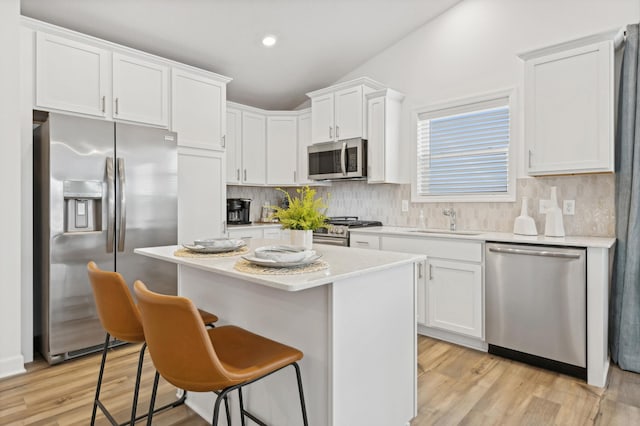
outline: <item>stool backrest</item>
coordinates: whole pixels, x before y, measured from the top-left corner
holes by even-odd
[[[196,307],[188,298],[158,294],[149,290],[140,280],[134,282],[134,291],[138,301],[144,327],[148,348],[157,371],[169,382],[182,389],[200,392],[218,390],[242,382],[231,372],[226,370],[219,359]]]
[[[125,281],[121,274],[116,272],[100,270],[94,261],[90,261],[87,266],[89,278],[92,288],[99,319],[104,329],[115,338],[131,343],[144,342],[145,338],[140,315]]]

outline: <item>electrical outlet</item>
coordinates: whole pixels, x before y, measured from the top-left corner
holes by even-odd
[[[566,215],[574,215],[575,213],[575,200],[564,200],[563,203],[563,214]]]
[[[409,201],[407,200],[402,200],[402,204],[401,208],[402,212],[408,212],[409,210]]]
[[[550,204],[550,200],[539,200],[539,213],[542,214],[546,214],[548,208]]]

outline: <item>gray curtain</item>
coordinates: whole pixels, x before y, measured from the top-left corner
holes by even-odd
[[[640,103],[639,64],[640,54],[638,42],[638,24],[628,26],[621,73],[618,116],[616,135],[616,231],[617,243],[611,294],[610,319],[610,347],[612,359],[624,370],[640,372],[640,143]]]

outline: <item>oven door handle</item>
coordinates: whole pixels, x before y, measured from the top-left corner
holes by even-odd
[[[341,168],[343,176],[347,176],[346,163],[346,154],[347,142],[343,142],[342,144],[341,153]]]
[[[323,244],[330,245],[346,247],[348,246],[348,240],[344,238],[335,238],[315,235],[313,237],[313,243]]]

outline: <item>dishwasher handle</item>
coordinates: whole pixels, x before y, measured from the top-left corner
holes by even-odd
[[[540,256],[547,257],[559,258],[572,259],[576,259],[580,258],[580,254],[574,253],[569,253],[550,251],[540,250],[536,250],[518,249],[512,248],[490,247],[488,250],[492,252],[522,255]]]

